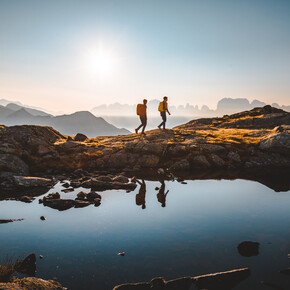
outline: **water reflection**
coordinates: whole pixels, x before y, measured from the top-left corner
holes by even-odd
[[[143,210],[144,209],[146,208],[146,202],[145,198],[146,194],[146,184],[143,178],[141,183],[138,179],[136,179],[137,183],[141,184],[140,185],[139,192],[140,193],[136,194],[136,204],[137,206],[141,206]]]
[[[166,193],[165,192],[165,183],[163,179],[161,182],[160,180],[161,184],[159,191],[157,195],[158,202],[160,202],[162,207],[165,207],[166,205],[166,198],[169,191],[168,189]]]
[[[123,190],[109,190],[101,193],[103,203],[97,208],[92,205],[82,209],[74,208],[62,212],[38,204],[39,197],[29,204],[13,201],[0,201],[0,219],[25,218],[22,222],[0,224],[0,254],[23,255],[33,252],[46,258],[38,262],[37,271],[39,277],[50,279],[57,277],[59,282],[70,289],[111,289],[116,285],[131,282],[149,281],[154,277],[162,276],[167,280],[175,279],[184,276],[194,276],[246,267],[252,269],[252,275],[235,287],[236,290],[252,289],[259,290],[264,287],[260,282],[269,278],[271,282],[281,284],[286,289],[288,276],[280,274],[280,270],[289,268],[289,226],[286,221],[290,219],[290,192],[278,194],[260,183],[242,180],[194,180],[185,185],[175,181],[159,180],[151,181],[139,179],[138,186],[133,192],[127,193]],[[253,241],[260,244],[260,255],[249,258],[239,254],[236,246],[243,241]],[[83,191],[89,196],[90,188],[77,188],[74,192],[62,193],[63,186],[59,183],[49,193],[58,191],[62,199],[75,199],[78,192]],[[115,254],[124,250],[127,254],[121,258]],[[39,219],[42,215],[48,218],[44,222]],[[140,210],[145,206],[146,210]]]

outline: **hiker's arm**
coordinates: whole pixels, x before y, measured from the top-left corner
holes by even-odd
[[[171,115],[168,109],[167,110],[168,114]]]

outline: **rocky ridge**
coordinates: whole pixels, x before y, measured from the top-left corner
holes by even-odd
[[[50,127],[46,127],[29,125],[8,127],[0,126],[0,183],[3,189],[12,184],[19,184],[20,179],[25,185],[26,180],[18,176],[40,176],[61,174],[74,171],[78,169],[93,171],[140,171],[152,168],[164,168],[170,171],[188,171],[201,168],[212,169],[221,169],[265,167],[290,167],[290,113],[268,106],[263,107],[220,118],[206,118],[195,120],[169,130],[162,131],[158,130],[147,131],[144,137],[136,134],[98,137],[90,139],[79,135],[75,138],[63,135]],[[37,180],[38,183],[50,183],[46,180]]]

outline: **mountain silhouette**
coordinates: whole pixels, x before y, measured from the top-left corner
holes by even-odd
[[[245,98],[224,98],[219,100],[217,104],[217,108],[215,110],[211,109],[206,105],[202,105],[200,109],[197,105],[190,105],[190,104],[175,106],[170,106],[170,98],[169,101],[169,110],[172,114],[172,116],[179,116],[202,117],[213,117],[222,116],[226,114],[231,114],[246,110],[250,110],[256,107],[261,107],[267,105],[266,103],[258,100],[254,100],[251,102]],[[116,103],[108,105],[104,104],[93,108],[91,111],[94,115],[99,116],[127,116],[136,115],[136,104],[134,105]],[[160,100],[154,99],[147,102],[147,111],[150,116],[159,116],[158,107]],[[286,111],[290,111],[290,106],[284,106],[286,105],[279,106],[276,102],[271,105],[276,108],[285,110]],[[140,99],[140,103],[143,101]]]
[[[34,125],[51,126],[63,134],[68,135],[74,135],[78,133],[82,133],[90,137],[109,135],[118,135],[127,134],[131,132],[125,129],[120,129],[110,124],[101,117],[96,117],[91,113],[87,111],[76,112],[72,114],[56,116],[52,116],[47,114],[47,113],[32,109],[26,108],[17,105],[15,106],[9,106],[15,108],[17,106],[21,109],[14,111],[7,107],[0,106],[0,123],[7,126],[20,125]],[[43,113],[42,115],[33,115],[32,113],[36,114]]]
[[[25,107],[25,110],[29,113],[34,116],[52,116],[52,115],[37,109],[33,109],[31,108]],[[6,107],[12,110],[17,111],[23,108],[23,106],[22,106],[14,103],[10,103],[6,105]]]

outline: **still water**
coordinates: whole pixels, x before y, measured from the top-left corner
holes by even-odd
[[[244,180],[193,180],[183,184],[173,181],[165,181],[164,195],[160,194],[156,187],[160,188],[161,182],[145,181],[147,191],[139,193],[140,185],[132,192],[113,190],[101,192],[102,200],[100,207],[73,208],[66,211],[60,211],[38,204],[39,197],[29,204],[16,201],[0,201],[0,219],[23,218],[25,220],[0,225],[0,257],[23,257],[33,252],[45,258],[37,260],[37,276],[46,279],[55,279],[69,289],[111,289],[116,285],[129,282],[149,281],[154,277],[161,276],[168,280],[185,276],[191,276],[246,267],[250,267],[252,275],[233,289],[269,289],[261,281],[274,283],[290,290],[290,276],[279,274],[280,270],[290,267],[290,260],[288,256],[290,252],[290,192],[277,192],[257,182]],[[238,253],[237,246],[244,241],[259,242],[259,255],[246,257]],[[90,190],[79,188],[71,193],[62,193],[62,198],[74,198],[77,192]],[[60,183],[48,192],[61,192],[63,188]],[[48,219],[42,222],[39,216],[44,216]],[[117,256],[123,250],[126,256]]]

